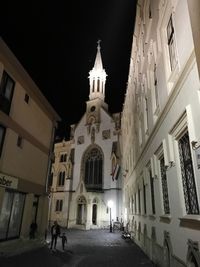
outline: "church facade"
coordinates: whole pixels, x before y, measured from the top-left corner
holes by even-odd
[[[57,220],[63,227],[84,229],[101,228],[106,227],[122,218],[122,208],[120,160],[120,150],[119,146],[120,124],[121,119],[120,113],[110,114],[108,110],[108,106],[105,102],[105,87],[107,75],[103,67],[100,48],[100,44],[98,41],[97,53],[93,69],[89,73],[89,87],[90,85],[89,99],[86,103],[86,109],[85,113],[77,124],[71,125],[71,131],[70,140],[61,142],[55,144],[55,161],[52,167],[52,178],[50,198],[50,205],[49,222]],[[110,207],[108,203],[113,204]]]

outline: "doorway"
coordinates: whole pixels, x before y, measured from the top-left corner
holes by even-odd
[[[92,221],[93,225],[96,225],[97,223],[97,204],[93,204],[92,213]]]

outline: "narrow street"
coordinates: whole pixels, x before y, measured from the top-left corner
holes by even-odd
[[[36,247],[23,253],[17,254],[17,247],[15,255],[11,253],[0,258],[0,267],[24,267],[26,266],[31,267],[67,267],[65,266],[74,267],[102,267],[100,266],[107,267],[133,267],[131,266],[137,267],[141,266],[146,267],[150,267],[154,265],[151,262],[134,242],[130,240],[125,240],[121,238],[121,232],[111,233],[107,230],[93,230],[89,231],[75,230],[65,230],[68,239],[68,243],[64,251],[62,251],[60,237],[58,240],[56,252],[49,249],[50,236],[47,237],[47,244],[40,247],[41,248]]]

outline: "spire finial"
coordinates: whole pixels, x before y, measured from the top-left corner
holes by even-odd
[[[101,40],[100,39],[97,41],[98,47],[96,48],[100,49],[100,44]]]

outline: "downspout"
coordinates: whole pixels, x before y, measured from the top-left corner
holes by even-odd
[[[54,143],[55,129],[57,128],[57,124],[55,123],[52,128],[52,130],[50,144],[48,159],[48,163],[46,175],[45,193],[47,194],[49,193],[48,190],[48,186],[50,171],[51,171],[52,159],[53,155]]]
[[[46,175],[45,193],[46,195],[50,193],[48,189],[49,177],[51,169],[52,163],[53,152],[54,146],[54,141],[55,131],[57,127],[57,123],[55,122],[53,122],[53,125],[51,135],[50,145],[48,159],[48,163]],[[46,238],[47,232],[49,220],[50,219],[51,205],[50,205],[52,200],[51,195],[49,196],[48,197],[48,210],[47,223],[45,233],[45,240]],[[50,200],[50,204],[49,202]]]

